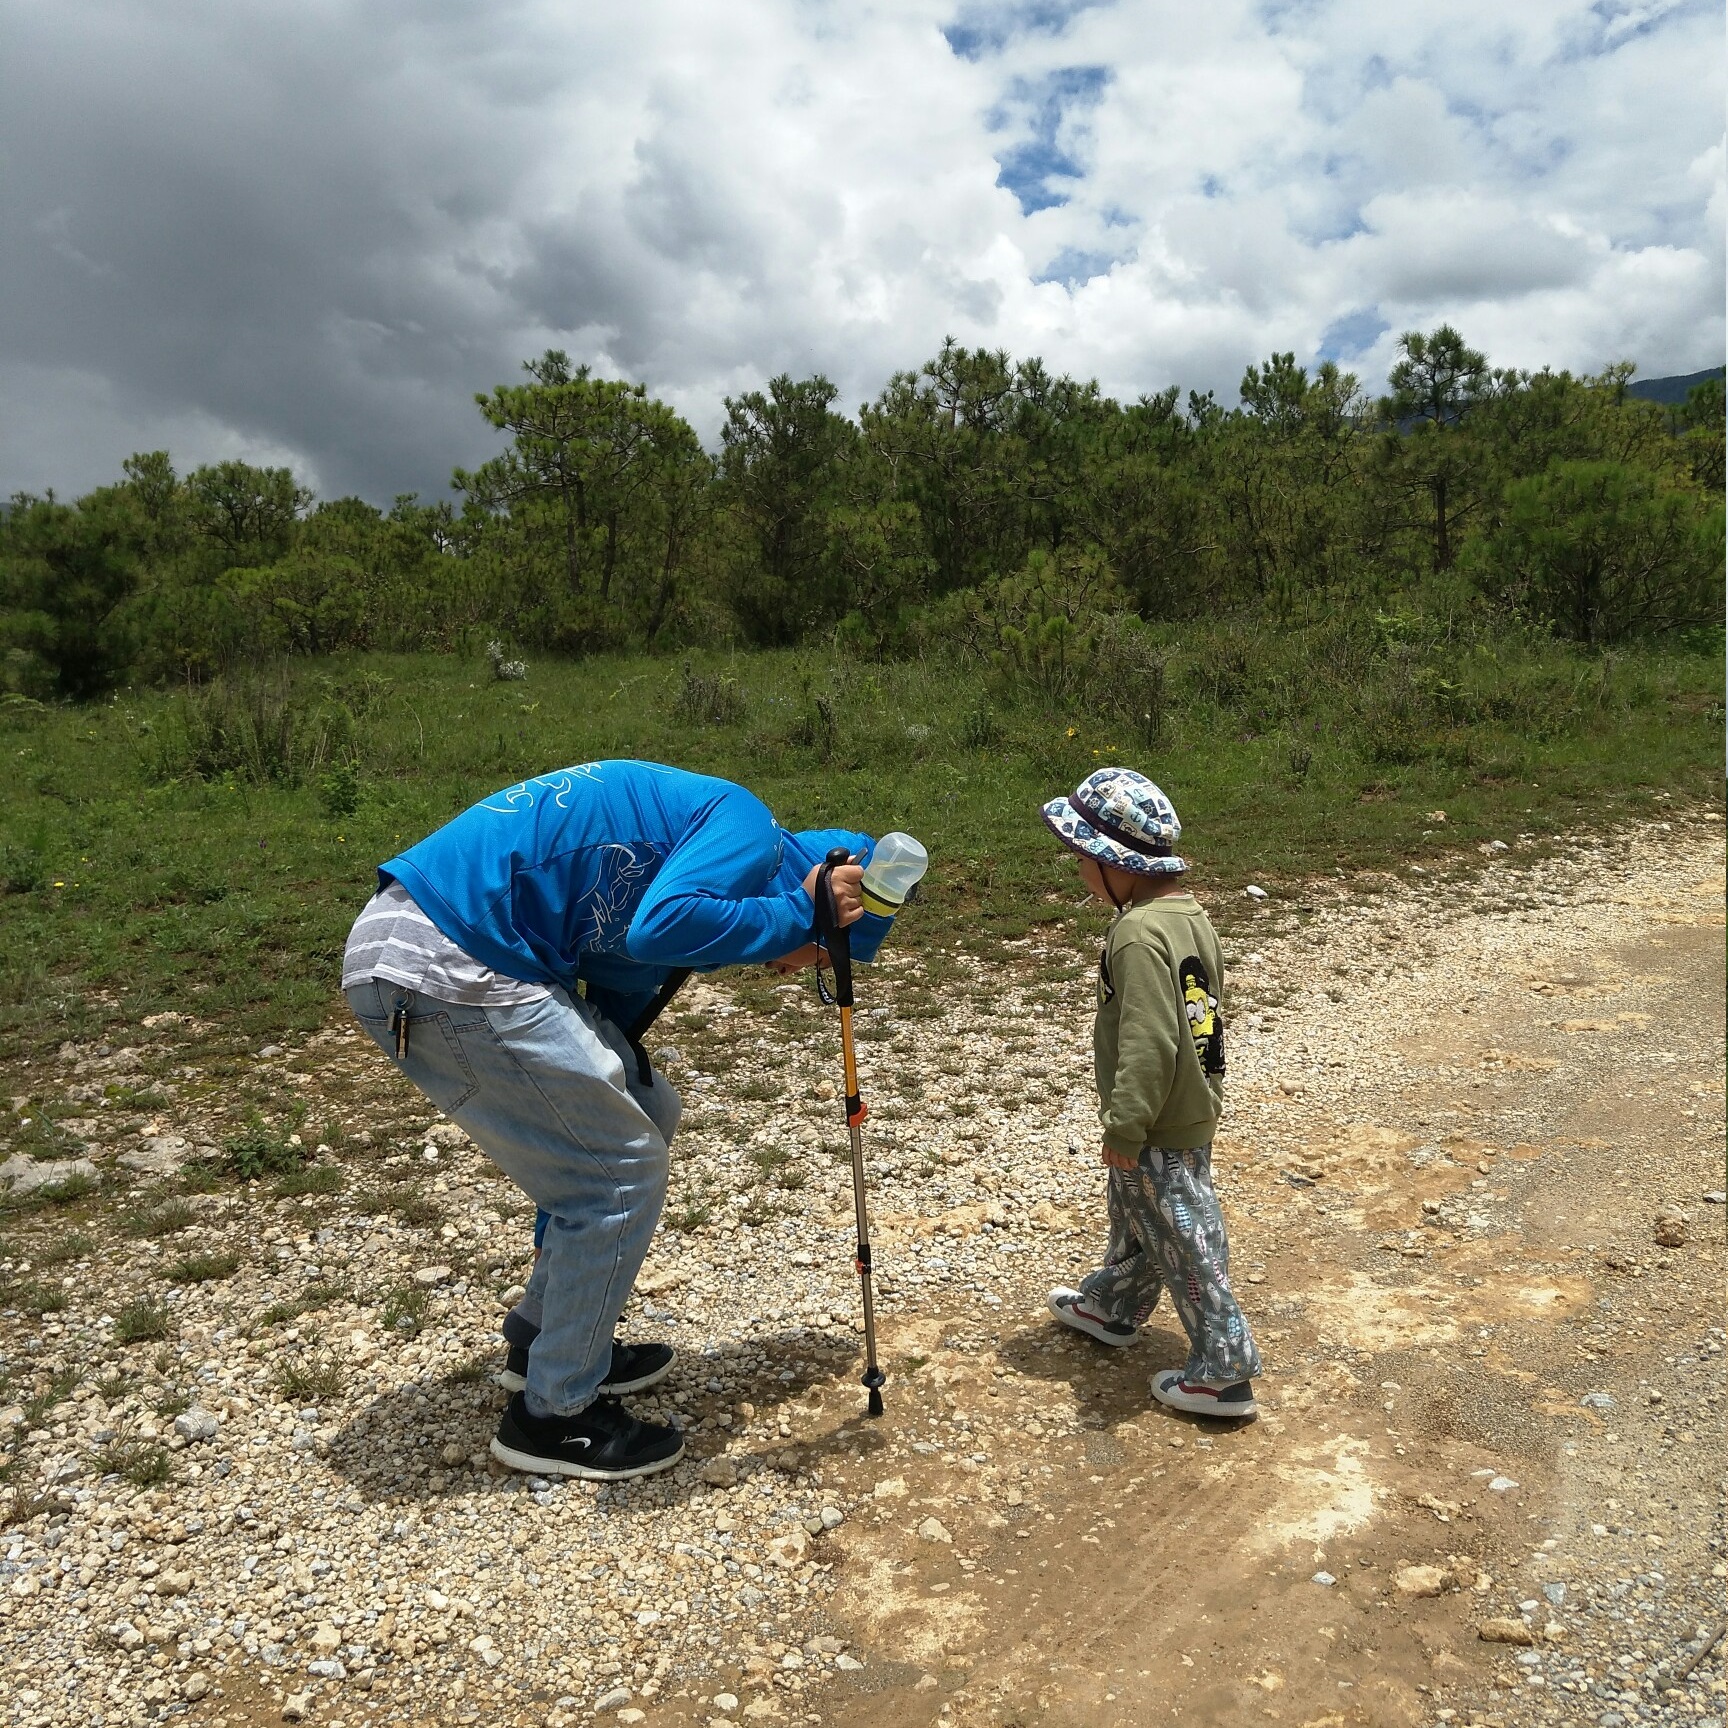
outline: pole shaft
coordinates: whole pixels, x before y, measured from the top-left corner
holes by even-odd
[[[866,1185],[861,1128],[865,1112],[859,1097],[851,1006],[840,1008],[841,1037],[846,1091],[845,1113],[848,1125],[854,1193],[857,1252],[856,1264],[860,1280],[865,1336],[867,1378],[874,1378],[877,1370],[872,1258],[869,1234]]]

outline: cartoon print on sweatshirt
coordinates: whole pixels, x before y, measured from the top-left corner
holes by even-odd
[[[1225,1071],[1222,1015],[1218,1012],[1218,999],[1210,993],[1209,979],[1203,963],[1194,955],[1182,961],[1180,969],[1186,1015],[1203,1072],[1210,1076],[1222,1075]]]

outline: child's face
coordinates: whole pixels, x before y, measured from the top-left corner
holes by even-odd
[[[1090,894],[1095,898],[1107,904],[1114,904],[1105,881],[1104,868],[1099,861],[1084,855],[1078,855],[1077,861],[1080,878]]]

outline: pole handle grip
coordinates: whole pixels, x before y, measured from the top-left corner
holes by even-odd
[[[854,1004],[849,936],[849,931],[840,925],[832,884],[832,873],[835,867],[851,863],[851,854],[843,845],[831,850],[819,870],[815,896],[816,922],[819,935],[827,952],[835,974],[834,997],[836,1006],[850,1009]]]

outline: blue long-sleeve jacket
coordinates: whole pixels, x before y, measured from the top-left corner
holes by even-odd
[[[399,880],[442,932],[475,958],[506,976],[574,989],[580,979],[598,1010],[623,1026],[635,1020],[670,971],[775,960],[814,939],[813,903],[801,886],[807,871],[838,844],[867,860],[875,842],[867,835],[837,829],[789,834],[755,795],[730,782],[650,762],[601,761],[550,772],[508,787],[474,805],[418,844],[380,866],[380,878]],[[867,915],[853,930],[854,957],[872,958],[889,922]]]

